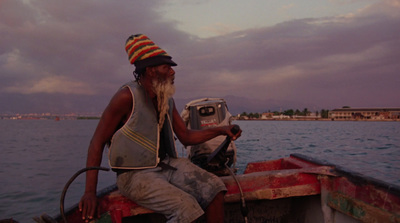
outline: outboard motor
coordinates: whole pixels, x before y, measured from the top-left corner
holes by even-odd
[[[187,104],[181,114],[182,117],[186,125],[189,129],[204,129],[212,127],[230,125],[232,120],[232,116],[229,112],[225,100],[218,98],[204,98],[192,101]],[[219,176],[229,175],[229,171],[226,169],[225,165],[218,162],[210,162],[207,160],[212,153],[223,143],[227,136],[219,136],[202,144],[191,146],[187,146],[186,149],[189,149],[189,153],[188,158],[195,164],[202,168]],[[225,158],[229,159],[227,165],[231,169],[236,172],[235,166],[236,160],[236,147],[234,142],[230,142],[229,146],[224,154]]]

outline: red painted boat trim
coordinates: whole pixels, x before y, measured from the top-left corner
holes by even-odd
[[[382,182],[354,173],[344,170],[339,167],[307,157],[298,154],[294,154],[289,157],[276,160],[250,163],[247,166],[243,175],[235,175],[239,181],[245,197],[246,201],[257,200],[271,200],[283,198],[307,196],[321,194],[322,206],[330,207],[328,213],[324,213],[326,219],[331,218],[335,210],[336,210],[354,218],[366,222],[400,222],[400,191],[399,187]],[[100,208],[102,212],[108,212],[115,223],[123,217],[146,213],[151,213],[152,211],[141,207],[128,199],[122,196],[115,185],[103,191],[99,194]],[[225,196],[225,203],[240,202],[240,192],[239,187],[234,179],[230,176],[220,177],[224,182],[228,190]],[[66,212],[70,222],[83,222],[81,218],[80,213],[75,206],[72,210]],[[62,222],[59,216],[56,222]]]

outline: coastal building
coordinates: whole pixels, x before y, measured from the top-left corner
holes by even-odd
[[[261,114],[261,119],[272,119],[272,118],[274,114],[273,112],[265,112]]]
[[[334,109],[330,111],[329,112],[329,118],[333,120],[399,120],[400,118],[400,108],[342,108],[340,109]]]
[[[291,117],[287,115],[279,114],[281,115],[275,115],[271,117],[274,119],[290,119]]]

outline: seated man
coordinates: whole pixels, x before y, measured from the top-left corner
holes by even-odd
[[[234,135],[231,131],[232,126],[217,127],[204,130],[190,130],[186,127],[175,106],[172,96],[174,92],[174,78],[175,72],[171,67],[177,65],[167,53],[143,34],[130,36],[126,42],[125,48],[128,54],[130,62],[135,65],[135,80],[124,85],[113,97],[103,113],[89,146],[87,161],[87,166],[100,166],[103,150],[106,144],[110,144],[109,164],[117,174],[117,184],[121,193],[138,204],[159,213],[164,214],[169,222],[192,222],[205,213],[208,222],[223,222],[223,198],[226,187],[219,178],[198,167],[185,158],[178,158],[175,146],[174,133],[183,145],[192,145],[202,143],[220,135],[228,135],[234,140],[241,135],[241,131]],[[82,212],[82,216],[87,222],[94,217],[97,205],[96,190],[98,175],[98,170],[87,171],[85,192],[78,206]]]

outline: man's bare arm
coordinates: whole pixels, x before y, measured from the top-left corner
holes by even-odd
[[[111,139],[113,135],[119,126],[124,123],[129,116],[132,108],[132,97],[129,89],[125,88],[116,93],[104,111],[89,145],[86,167],[96,166],[100,166],[102,158],[102,154],[105,146]],[[86,177],[86,181],[85,192],[79,204],[79,207],[82,212],[82,216],[87,220],[93,218],[94,214],[95,214],[97,205],[96,190],[98,178],[98,170],[92,170],[87,172]]]

